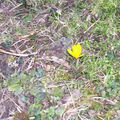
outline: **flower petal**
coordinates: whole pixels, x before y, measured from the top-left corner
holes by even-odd
[[[78,59],[78,58],[83,56],[82,51],[82,46],[79,44],[74,45],[72,46],[72,50],[68,49],[67,50],[69,54],[77,59]]]
[[[71,55],[73,56],[73,51],[72,51],[69,49],[67,49],[67,52]]]

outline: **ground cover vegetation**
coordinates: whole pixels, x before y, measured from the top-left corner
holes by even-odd
[[[120,33],[120,26],[119,28],[120,20],[120,0],[1,0],[0,3],[0,120],[119,120],[120,118]]]

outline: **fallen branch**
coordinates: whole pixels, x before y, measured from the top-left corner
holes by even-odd
[[[15,56],[20,57],[28,57],[34,55],[38,54],[37,53],[37,52],[29,54],[23,54],[15,53],[3,50],[4,49],[0,49],[0,53],[2,53]]]
[[[69,69],[71,69],[71,67],[68,63],[68,62],[63,59],[61,59],[55,56],[49,56],[51,57],[47,56],[44,56],[39,59],[50,61],[52,61],[56,63],[64,66],[68,68]]]
[[[92,97],[91,101],[92,100],[96,102],[98,102],[102,104],[109,105],[116,105],[117,102],[115,100],[115,102],[111,100],[101,97]]]

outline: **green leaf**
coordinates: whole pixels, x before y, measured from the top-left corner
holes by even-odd
[[[45,76],[45,71],[41,68],[40,68],[36,70],[36,77],[40,78]]]
[[[40,111],[42,107],[42,105],[38,103],[35,103],[31,105],[30,104],[29,111],[31,114],[31,115],[35,115],[36,116],[40,114]]]
[[[61,89],[60,88],[56,88],[54,91],[54,96],[56,97],[60,97],[60,99],[63,95],[63,93]]]
[[[28,14],[30,15],[25,16],[23,20],[26,24],[27,23],[31,22],[33,18],[32,14]]]
[[[61,107],[56,110],[56,115],[60,116],[64,113],[65,109],[64,107]]]
[[[23,88],[18,84],[13,84],[9,86],[8,85],[8,89],[11,91],[16,92],[14,93],[19,94],[23,92]]]

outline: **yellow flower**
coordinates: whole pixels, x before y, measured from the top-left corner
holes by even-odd
[[[78,59],[78,58],[83,56],[82,51],[82,46],[79,44],[74,45],[72,47],[72,51],[71,49],[67,49],[67,52],[72,56],[77,59]]]

